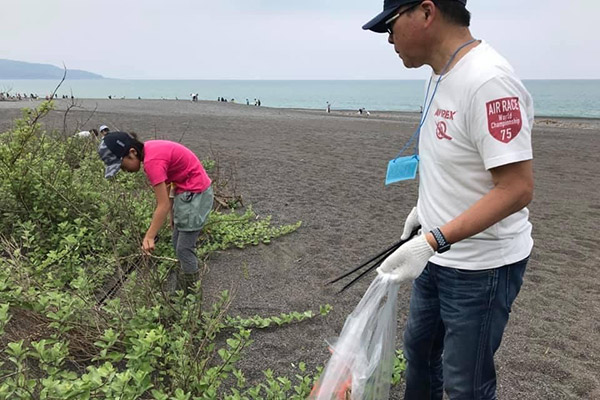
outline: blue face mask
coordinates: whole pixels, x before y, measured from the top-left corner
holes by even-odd
[[[449,59],[436,83],[434,90],[428,104],[427,100],[432,79],[430,78],[426,92],[423,108],[423,114],[418,128],[396,157],[388,162],[385,185],[406,180],[415,179],[417,174],[419,161],[418,148],[418,141],[421,128],[424,123],[436,93],[439,84],[448,67],[459,51],[466,46],[474,42],[474,38],[459,47]],[[414,153],[409,156],[401,156],[411,145],[414,140],[415,145]]]

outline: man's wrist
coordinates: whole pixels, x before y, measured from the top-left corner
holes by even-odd
[[[438,245],[438,244],[433,235],[430,231],[425,234],[425,238],[429,245],[431,246],[434,251],[437,251]]]

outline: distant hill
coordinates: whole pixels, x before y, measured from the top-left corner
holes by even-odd
[[[0,59],[0,79],[61,79],[65,70],[50,64],[43,64],[23,62],[4,59]],[[82,70],[70,69],[67,68],[67,79],[103,79],[103,76]]]

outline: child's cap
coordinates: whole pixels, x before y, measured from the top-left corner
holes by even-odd
[[[105,169],[105,178],[113,177],[120,169],[123,157],[127,154],[132,146],[133,141],[130,135],[124,132],[111,132],[105,136],[100,143],[98,150],[98,154],[106,166]]]

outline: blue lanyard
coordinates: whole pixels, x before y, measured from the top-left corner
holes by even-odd
[[[457,48],[448,61],[442,71],[435,85],[434,90],[428,104],[427,103],[428,95],[430,87],[432,81],[432,77],[430,77],[427,88],[423,106],[423,114],[419,125],[415,132],[408,141],[395,158],[400,157],[405,150],[419,137],[421,129],[425,121],[434,98],[438,88],[439,84],[447,70],[449,66],[456,56],[460,50],[472,43],[476,41],[476,39],[472,39]],[[414,155],[418,155],[418,139],[416,142]]]

